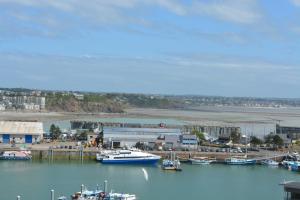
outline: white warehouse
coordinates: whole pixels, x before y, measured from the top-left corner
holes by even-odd
[[[34,143],[39,142],[43,139],[43,132],[44,134],[43,127],[43,123],[41,122],[33,122],[13,121],[0,121],[0,143],[6,143],[4,144],[15,143],[26,143],[30,144]]]

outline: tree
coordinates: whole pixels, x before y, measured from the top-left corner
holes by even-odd
[[[260,145],[264,142],[263,141],[255,136],[252,136],[250,142],[251,144],[255,146]]]
[[[265,142],[268,144],[272,144],[278,146],[283,146],[284,142],[283,139],[278,135],[270,134],[265,137]]]
[[[201,141],[205,141],[206,140],[204,135],[205,134],[200,131],[195,129],[194,128],[191,132],[192,134],[197,136],[199,144],[198,142],[198,145],[202,144],[201,143]]]
[[[269,144],[273,144],[273,134],[269,134],[265,136],[265,143]]]
[[[50,127],[50,136],[52,139],[56,139],[59,138],[59,137],[61,134],[62,133],[59,127],[54,125],[53,123]]]
[[[231,133],[230,137],[233,143],[239,143],[241,136],[242,135],[238,132],[236,131],[235,131],[231,132]]]
[[[282,138],[278,135],[274,135],[273,138],[273,144],[279,146],[283,146],[284,142]]]

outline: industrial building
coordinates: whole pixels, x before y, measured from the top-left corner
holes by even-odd
[[[43,123],[41,122],[34,122],[14,121],[0,121],[0,143],[4,143],[8,144],[13,143],[27,143],[29,144],[36,143],[40,142],[43,138]]]
[[[276,133],[282,135],[286,135],[286,137],[293,140],[297,140],[300,139],[300,127],[285,126],[281,126],[278,124],[276,124]]]
[[[181,130],[179,129],[157,128],[132,128],[112,127],[104,127],[103,130],[104,136],[104,142],[108,144],[112,144],[114,147],[133,146],[138,142],[140,142],[148,144],[154,144],[160,139],[158,138],[163,138],[173,136],[177,137],[179,140],[179,138],[181,134]],[[174,141],[177,142],[176,138]]]

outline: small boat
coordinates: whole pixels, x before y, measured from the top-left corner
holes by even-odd
[[[256,160],[252,159],[248,159],[245,157],[232,157],[225,159],[225,163],[229,165],[252,165],[256,164]]]
[[[300,170],[300,162],[298,161],[294,161],[294,162],[290,164],[290,168],[288,168],[292,171],[296,171],[299,172]]]
[[[145,152],[135,149],[130,149],[132,150],[121,150],[112,152],[105,154],[101,159],[101,155],[98,156],[99,161],[104,164],[156,164],[161,158],[161,157],[156,155]]]
[[[164,159],[162,163],[162,166],[161,166],[163,170],[169,170],[182,171],[181,166],[181,165],[180,161],[176,157],[175,153],[171,152],[170,155],[170,159]]]
[[[31,157],[31,152],[29,151],[5,151],[1,154],[0,155],[0,160],[31,160],[32,156]]]
[[[163,159],[162,165],[162,169],[165,170],[169,170],[182,171],[180,164],[180,161],[178,160],[171,160],[165,159],[164,161]]]
[[[208,165],[214,162],[216,162],[216,158],[200,157],[194,157],[189,159],[192,164],[199,165]]]
[[[284,160],[280,163],[284,168],[289,169],[291,168],[291,165],[296,161],[290,160]]]
[[[261,163],[262,165],[273,166],[278,166],[279,164],[279,163],[275,161],[270,159],[265,159],[267,160],[262,160]]]

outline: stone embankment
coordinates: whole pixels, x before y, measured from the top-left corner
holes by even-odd
[[[31,151],[33,160],[87,160],[85,161],[92,160],[96,160],[96,154],[100,152],[100,150],[95,148],[91,148],[81,149],[82,148],[74,149],[57,149],[47,148],[49,149],[43,148],[32,148]],[[215,158],[221,162],[226,158],[233,156],[244,156],[245,154],[234,153],[214,152],[209,152],[187,151],[176,151],[176,156],[183,160],[187,160],[191,157],[204,157]],[[284,153],[282,152],[271,152],[262,151],[258,152],[248,152],[248,158],[253,158],[258,159],[266,157],[266,155],[279,155]],[[170,155],[170,151],[151,151],[150,153],[162,156],[162,158],[166,158]],[[4,147],[0,147],[0,152],[4,151],[13,150],[19,150],[12,148]]]

